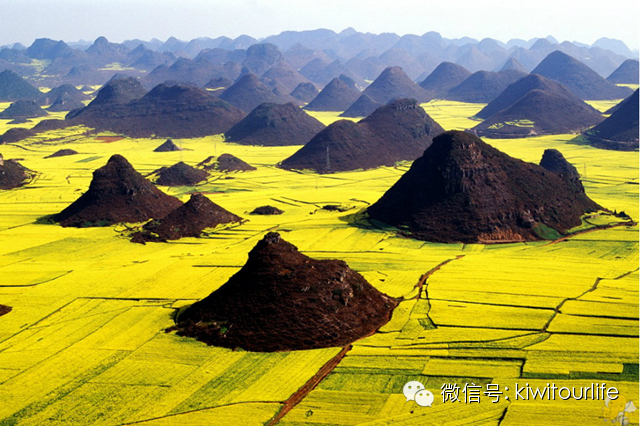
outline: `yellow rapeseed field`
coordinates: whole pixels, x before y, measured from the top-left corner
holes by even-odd
[[[397,236],[392,228],[376,229],[361,226],[357,213],[380,197],[411,165],[323,175],[285,171],[274,166],[300,147],[255,147],[226,143],[221,136],[173,140],[183,148],[181,152],[153,153],[163,139],[124,139],[106,144],[78,127],[44,133],[16,144],[0,145],[4,159],[15,158],[38,174],[26,187],[0,192],[0,303],[14,309],[0,318],[0,425],[194,425],[265,424],[286,406],[280,425],[521,424],[604,424],[605,401],[514,400],[515,385],[584,387],[603,382],[618,389],[625,400],[640,406],[638,390],[638,226],[613,228],[577,234],[564,240],[493,245],[428,243]],[[213,347],[166,332],[175,312],[217,289],[245,263],[248,252],[267,231],[277,231],[311,257],[343,259],[375,287],[401,301],[390,322],[376,334],[357,341],[336,367],[293,407],[287,401],[342,349],[337,348],[281,353],[255,353]],[[238,226],[220,229],[205,237],[142,245],[128,242],[126,225],[97,228],[64,228],[41,219],[62,210],[87,189],[93,172],[116,153],[124,155],[143,175],[180,161],[193,165],[212,155],[230,153],[258,168],[252,172],[216,173],[199,186],[160,188],[185,201],[194,190],[248,221]],[[579,142],[574,134],[510,140],[486,140],[509,155],[537,163],[546,148],[558,148],[582,175],[587,194],[607,209],[623,211],[638,220],[638,153],[599,150]],[[471,119],[484,105],[435,100],[422,107],[447,130],[470,128],[479,122]],[[480,403],[442,402],[442,385],[464,384],[499,385],[504,394],[497,403],[483,393]],[[419,379],[436,397],[432,407],[421,407],[403,397],[403,385]],[[267,203],[285,211],[280,216],[251,216],[248,212]],[[79,155],[48,159],[44,157],[62,148],[75,149]],[[339,118],[337,113],[311,113],[327,124]],[[339,203],[346,211],[326,211],[321,206]],[[416,287],[422,276],[431,270],[420,293]],[[638,411],[628,414],[632,424],[638,424]],[[11,126],[0,120],[0,133]]]

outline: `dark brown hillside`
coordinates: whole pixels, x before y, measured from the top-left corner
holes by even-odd
[[[373,333],[389,320],[397,301],[377,291],[361,275],[349,268],[345,262],[338,260],[317,260],[300,253],[296,247],[282,239],[278,233],[269,233],[252,249],[245,265],[220,288],[179,315],[176,326],[178,334],[193,337],[211,345],[265,352],[284,351],[342,346]]]
[[[336,121],[313,137],[305,146],[281,163],[280,167],[287,169],[309,169],[321,173],[373,168],[385,165],[392,166],[397,162],[405,160],[411,161],[421,155],[425,148],[430,145],[433,137],[444,130],[429,117],[414,99],[399,99],[379,108],[366,118],[357,123],[346,120]]]
[[[152,180],[158,185],[173,186],[190,186],[201,182],[207,179],[209,175],[206,171],[192,167],[181,161],[169,167],[163,167],[155,171],[150,175]]]
[[[512,158],[487,144],[472,134],[458,131],[449,131],[434,138],[433,143],[400,179],[377,202],[367,209],[370,218],[399,227],[416,239],[438,242],[483,243],[538,240],[551,228],[562,234],[581,223],[581,216],[585,213],[597,210],[602,208],[586,196],[581,183],[576,179],[567,179],[558,173],[549,171],[540,166]]]
[[[531,90],[544,90],[573,99],[577,102],[582,101],[570,91],[562,84],[544,77],[537,74],[530,74],[522,78],[511,84],[476,115],[479,118],[485,119],[498,112],[512,105],[519,100]]]
[[[165,242],[168,240],[176,240],[187,237],[199,237],[206,228],[214,228],[219,225],[234,222],[241,222],[241,218],[214,203],[205,196],[201,194],[192,194],[189,200],[184,204],[180,206],[161,219],[155,219],[145,224],[140,232],[134,234],[132,241],[140,243],[149,242]]]
[[[12,310],[12,308],[8,306],[2,305],[0,305],[0,316],[7,314]]]
[[[212,156],[208,157],[197,165],[201,169],[206,171],[229,172],[239,172],[256,170],[256,167],[252,166],[241,159],[233,155],[227,153],[223,153],[218,157]]]
[[[0,136],[0,143],[8,143],[17,142],[42,132],[64,128],[73,124],[65,120],[55,119],[47,119],[39,122],[30,129],[14,127],[7,130],[4,134]]]
[[[173,152],[182,150],[170,139],[167,139],[165,142],[154,149],[154,152]]]
[[[38,133],[30,129],[22,128],[18,127],[14,127],[7,130],[4,134],[0,136],[0,144],[7,143],[12,143],[17,142],[36,135]]]
[[[309,141],[312,137],[325,127],[321,122],[307,114],[302,109],[291,103],[281,105],[266,103],[260,105],[250,112],[247,116],[225,133],[226,140],[237,143],[249,145],[275,146],[296,145],[302,145]]]
[[[626,100],[605,120],[593,128],[583,133],[587,139],[593,146],[600,148],[618,150],[638,150],[639,146],[639,118],[638,120],[639,109],[638,90],[637,90]]]
[[[73,112],[66,117],[74,124],[81,124],[100,130],[106,130],[134,137],[148,137],[154,135],[158,137],[172,137],[187,138],[218,134],[225,132],[244,117],[243,112],[224,101],[216,98],[204,90],[193,86],[160,84],[142,97],[126,103],[94,103],[99,100],[100,96],[85,108],[77,112]]]
[[[267,205],[263,205],[265,206],[260,206],[256,208],[249,214],[253,215],[280,215],[284,213],[285,212],[273,206]]]
[[[45,158],[54,158],[66,156],[74,155],[78,154],[78,152],[72,149],[62,149],[55,152],[48,156],[44,157]]]
[[[0,190],[7,190],[17,188],[26,184],[35,174],[34,172],[21,165],[18,161],[11,159],[5,160],[0,153]]]
[[[162,218],[183,203],[179,200],[162,192],[135,170],[127,160],[120,155],[113,155],[109,160],[106,165],[94,171],[92,180],[89,189],[73,203],[58,214],[53,216],[54,220],[65,226],[79,227],[108,225],[121,222],[142,222],[152,218]]]
[[[472,129],[477,135],[494,138],[514,138],[552,134],[559,134],[576,133],[600,123],[603,119],[602,115],[596,110],[579,99],[573,99],[547,91],[535,89],[529,92],[519,100],[511,106],[496,113]]]

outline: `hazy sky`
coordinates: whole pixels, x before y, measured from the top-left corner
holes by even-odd
[[[491,37],[505,42],[512,38],[527,39],[552,35],[560,41],[569,40],[590,44],[601,37],[622,39],[632,50],[639,47],[640,2],[623,0],[578,1],[574,0],[448,0],[321,0],[107,0],[0,0],[0,45],[18,41],[28,45],[36,38],[44,37],[69,41],[92,40],[102,35],[115,42],[136,38],[148,40],[154,37],[163,40],[171,36],[186,40],[198,37],[236,36],[246,34],[258,38],[288,30],[301,30],[328,28],[338,32],[348,27],[364,32],[394,32],[398,34],[422,34],[428,31],[436,31],[448,38],[467,36],[479,39]]]

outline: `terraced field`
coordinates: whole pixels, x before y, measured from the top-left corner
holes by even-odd
[[[288,172],[274,167],[299,147],[252,147],[225,143],[220,136],[181,140],[182,152],[153,153],[164,140],[124,138],[107,144],[81,127],[45,133],[20,143],[0,146],[4,158],[20,158],[23,165],[40,173],[24,188],[0,192],[0,304],[12,307],[12,311],[0,317],[0,425],[174,425],[278,424],[283,425],[430,424],[543,425],[603,424],[605,404],[603,400],[514,400],[514,386],[585,386],[604,382],[617,388],[624,399],[638,405],[638,227],[622,226],[582,233],[557,241],[494,245],[436,244],[398,237],[393,230],[360,226],[357,213],[382,195],[410,165],[325,175]],[[276,230],[310,257],[343,259],[378,289],[402,300],[391,321],[378,332],[347,347],[285,353],[255,353],[216,348],[166,332],[174,313],[218,288],[245,263],[248,251],[270,230]],[[186,202],[191,192],[200,191],[224,208],[249,220],[241,225],[217,230],[204,238],[141,245],[128,242],[126,226],[78,229],[60,227],[39,219],[62,210],[88,188],[92,173],[114,153],[123,154],[143,175],[181,160],[194,165],[210,155],[230,153],[257,167],[256,171],[213,175],[207,182],[193,187],[161,187]],[[557,148],[581,171],[588,196],[604,206],[638,218],[638,153],[603,151],[573,141],[574,134],[523,139],[486,141],[513,156],[538,163],[545,148]],[[467,128],[477,123],[469,119],[484,106],[434,100],[423,108],[447,129]],[[483,393],[479,403],[443,403],[440,387],[451,384],[499,385],[504,393],[498,402]],[[421,407],[401,395],[404,383],[419,379],[437,397],[432,407]],[[254,216],[247,213],[266,203],[284,210],[281,216]],[[63,147],[77,150],[79,155],[48,159],[43,158]],[[326,124],[338,118],[337,114],[317,113]],[[344,212],[321,209],[326,204],[342,205]],[[632,424],[638,424],[638,411],[628,414]]]

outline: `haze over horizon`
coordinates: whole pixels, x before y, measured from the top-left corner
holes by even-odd
[[[98,0],[90,2],[75,0],[56,2],[41,0],[4,0],[2,14],[6,17],[0,30],[0,46],[17,42],[29,45],[37,38],[51,38],[73,42],[81,40],[92,41],[101,35],[116,43],[131,39],[150,40],[154,38],[165,40],[172,36],[182,40],[189,40],[194,38],[227,36],[233,38],[243,34],[261,38],[287,31],[313,30],[323,28],[339,32],[350,27],[362,32],[408,34],[420,35],[430,31],[436,31],[446,38],[470,37],[480,40],[487,37],[506,42],[511,39],[529,39],[551,35],[559,41],[575,41],[591,45],[602,37],[622,40],[632,51],[639,48],[639,25],[640,7],[636,1],[617,1],[614,8],[604,2],[571,0],[560,2],[548,0],[507,3],[491,0],[480,2],[465,0],[453,2],[432,2],[413,0],[392,3],[380,0],[361,0],[347,1],[330,0],[301,3],[290,0],[280,0],[276,3],[262,0],[220,0],[213,3],[203,0],[186,0],[178,4],[167,0],[154,1]]]

